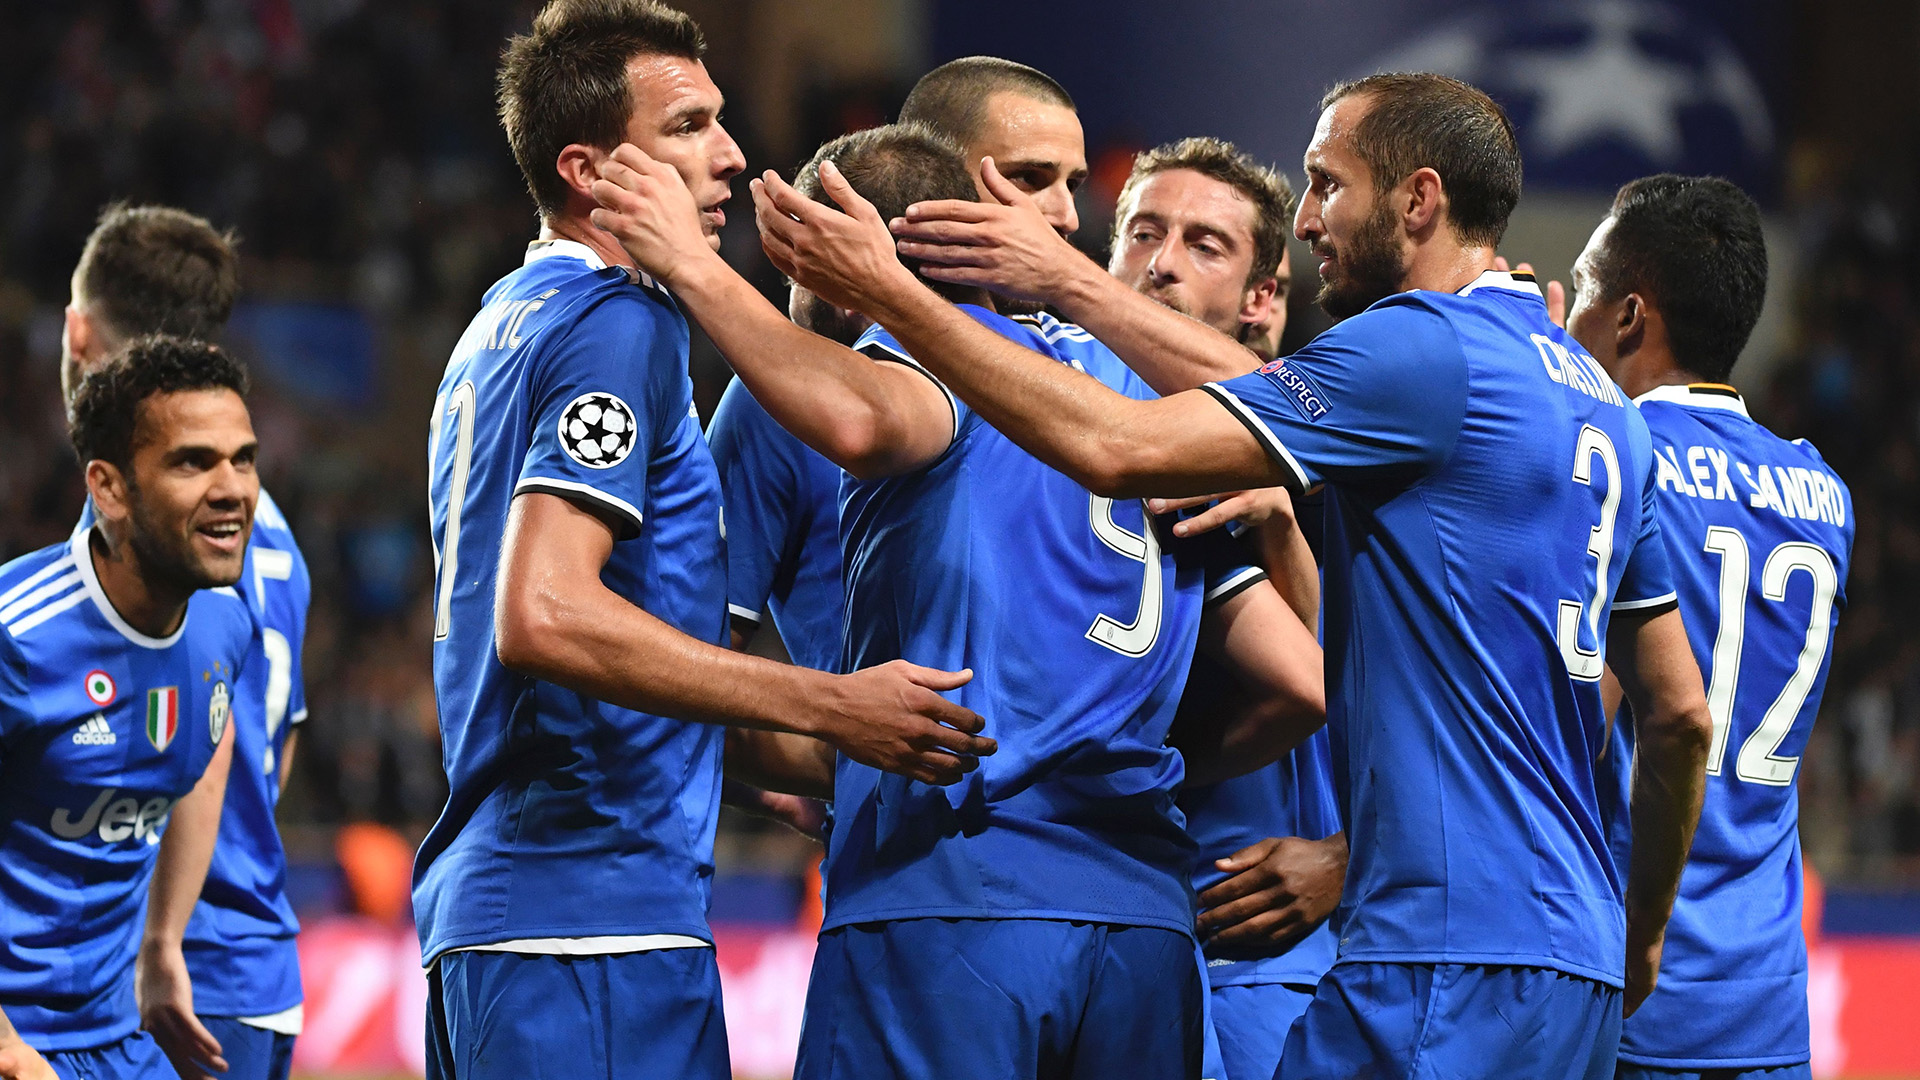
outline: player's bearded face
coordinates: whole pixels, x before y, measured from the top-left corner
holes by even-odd
[[[850,348],[870,324],[865,318],[835,307],[804,288],[793,285],[790,292],[789,315],[795,325]]]
[[[239,396],[228,391],[159,394],[143,406],[140,425],[153,433],[138,442],[126,479],[127,539],[146,578],[178,587],[194,589],[231,585],[240,580],[259,488],[253,465],[254,439],[247,411]]]
[[[1397,233],[1397,216],[1389,199],[1379,196],[1369,214],[1351,236],[1337,243],[1329,236],[1323,235],[1312,245],[1315,255],[1332,260],[1324,264],[1317,302],[1333,319],[1344,319],[1360,313],[1374,303],[1398,292],[1406,271]]]

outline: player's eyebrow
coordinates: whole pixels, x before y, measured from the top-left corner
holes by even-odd
[[[717,103],[694,100],[668,109],[663,126],[672,127],[686,120],[704,116],[711,117],[718,117],[725,109],[725,100],[723,96]]]

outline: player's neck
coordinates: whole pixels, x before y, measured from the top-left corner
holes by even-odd
[[[577,242],[589,248],[608,266],[635,267],[634,261],[612,236],[585,219],[563,216],[543,218],[539,239],[544,241],[562,239]]]
[[[1612,366],[1616,383],[1629,398],[1637,398],[1660,386],[1680,386],[1710,381],[1680,365],[1668,349],[1656,342],[1644,345],[1624,355],[1618,356]]]
[[[150,637],[165,638],[179,628],[193,590],[173,587],[154,581],[143,572],[131,545],[124,540],[117,544],[110,543],[104,529],[97,526],[90,533],[88,546],[93,568],[106,599],[129,626]]]
[[[1424,290],[1456,292],[1470,284],[1482,274],[1494,268],[1494,250],[1483,246],[1465,246],[1449,241],[1433,241],[1417,245],[1407,263],[1401,291]]]

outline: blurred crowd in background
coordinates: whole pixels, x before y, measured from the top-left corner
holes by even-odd
[[[314,600],[304,658],[311,711],[281,814],[294,860],[327,862],[339,825],[374,822],[417,840],[444,799],[431,675],[427,598],[433,570],[424,510],[425,429],[440,369],[485,288],[517,263],[537,224],[492,110],[493,67],[505,38],[530,20],[526,0],[200,0],[16,5],[0,87],[0,560],[55,542],[72,529],[84,492],[65,437],[56,363],[69,273],[100,206],[114,198],[181,206],[239,234],[244,292],[229,341],[254,364],[264,481],[291,521],[313,571]],[[1806,852],[1829,881],[1920,887],[1920,242],[1909,180],[1824,166],[1815,152],[1773,207],[1800,265],[1789,326],[1765,385],[1745,385],[1754,414],[1783,436],[1810,438],[1852,488],[1859,534],[1828,692],[1800,773]],[[725,118],[753,168],[790,168],[824,138],[890,118],[914,72],[805,63],[747,47],[776,4],[718,0],[686,5],[709,29],[715,80],[747,101]],[[722,823],[721,866],[798,870],[809,858],[804,840],[731,815]],[[1093,145],[1079,240],[1098,253],[1133,145]],[[743,182],[737,183],[722,250],[775,297],[783,284],[760,255]],[[697,402],[705,415],[726,385],[725,362],[701,342],[692,361]],[[1311,288],[1298,290],[1289,350],[1325,322],[1304,310]],[[839,0],[826,6],[870,11],[885,5]]]

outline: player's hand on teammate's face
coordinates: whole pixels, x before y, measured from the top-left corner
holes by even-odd
[[[141,946],[136,965],[136,1000],[143,1028],[149,1030],[183,1080],[206,1080],[209,1068],[223,1073],[228,1067],[219,1042],[200,1022],[194,1012],[190,979],[180,946]]]
[[[1182,537],[1198,535],[1237,521],[1252,528],[1272,521],[1284,525],[1293,521],[1293,507],[1290,494],[1283,487],[1270,487],[1210,495],[1171,499],[1149,499],[1148,510],[1155,515],[1198,507],[1206,507],[1199,514],[1177,521],[1173,526],[1174,535]]]
[[[696,264],[697,259],[715,254],[704,230],[696,201],[677,170],[653,158],[635,146],[623,143],[599,166],[600,176],[591,189],[601,206],[590,213],[593,224],[613,235],[641,269],[671,286],[675,271]]]
[[[1550,321],[1555,325],[1564,329],[1566,325],[1567,296],[1564,284],[1557,280],[1546,282],[1543,287],[1544,295]],[[1511,268],[1505,256],[1496,256],[1494,260],[1494,269],[1503,272],[1513,271],[1521,273],[1534,274],[1534,270],[1530,263],[1522,262]]]
[[[1657,981],[1664,943],[1665,926],[1664,921],[1657,931],[1649,931],[1630,914],[1626,934],[1627,947],[1623,1012],[1625,1016],[1631,1016],[1654,990]]]
[[[1000,295],[1046,303],[1071,271],[1087,260],[1049,223],[1031,197],[1001,175],[991,158],[983,158],[981,166],[984,185],[997,202],[946,200],[917,203],[909,207],[906,215],[889,223],[902,255],[922,259],[928,264],[921,272],[930,279],[985,288]]]
[[[882,300],[900,288],[918,288],[911,273],[898,261],[893,238],[873,205],[857,194],[832,162],[822,162],[820,173],[822,188],[841,210],[811,200],[770,170],[750,185],[763,247],[771,262],[792,280],[834,306],[872,316]]]
[[[978,734],[985,722],[975,713],[940,696],[939,691],[956,689],[972,679],[972,671],[946,672],[896,660],[841,677],[836,684],[841,692],[835,700],[821,703],[826,711],[818,736],[858,762],[928,783],[947,784],[958,781],[978,767],[978,758],[996,752],[997,743]]]
[[[1332,913],[1340,899],[1347,863],[1347,847],[1343,833],[1316,842],[1296,837],[1267,838],[1215,863],[1231,876],[1199,895],[1197,927],[1202,939],[1215,946],[1230,949],[1263,949],[1288,946],[1304,937]]]
[[[0,1045],[0,1080],[60,1080],[43,1056],[17,1036]]]

